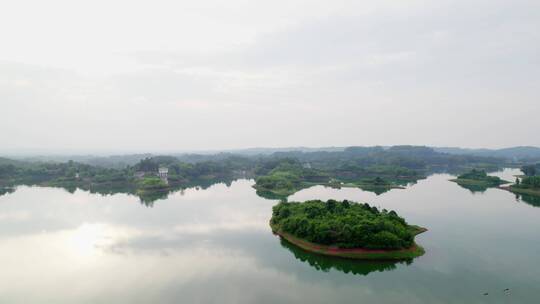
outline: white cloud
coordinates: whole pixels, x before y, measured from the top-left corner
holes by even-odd
[[[127,150],[236,148],[252,146],[414,144],[478,146],[540,145],[532,131],[537,129],[539,67],[539,4],[535,1],[309,1],[152,1],[101,1],[83,2],[54,0],[50,1],[19,1],[0,5],[0,35],[3,39],[0,55],[0,104],[3,110],[0,139],[15,150],[27,148],[123,151]],[[529,126],[518,135],[499,127],[500,121],[510,126],[525,123]],[[494,128],[506,136],[487,136]]]

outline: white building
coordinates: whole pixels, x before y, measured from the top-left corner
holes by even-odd
[[[167,179],[168,177],[168,168],[166,167],[159,167],[158,171],[158,175],[160,178]]]

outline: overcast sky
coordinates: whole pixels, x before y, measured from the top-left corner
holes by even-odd
[[[379,145],[410,144],[475,147],[500,147],[518,145],[540,145],[540,0],[432,1],[287,0],[131,1],[16,0],[0,2],[0,151],[152,152],[257,147]]]

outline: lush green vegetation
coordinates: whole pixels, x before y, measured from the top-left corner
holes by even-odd
[[[521,171],[527,176],[534,176],[540,173],[540,164],[533,164],[529,165],[525,165],[521,167]]]
[[[340,248],[353,248],[393,250],[411,248],[414,244],[414,237],[419,231],[418,227],[409,225],[393,211],[380,210],[367,204],[360,204],[347,201],[341,201],[330,200],[326,202],[314,200],[302,203],[294,202],[281,202],[273,208],[273,214],[271,220],[271,224],[274,230],[290,234],[295,237],[317,244],[333,246]]]
[[[9,192],[15,185],[32,185],[61,187],[71,192],[78,188],[100,194],[123,193],[137,194],[140,198],[142,203],[148,204],[157,199],[165,197],[168,192],[188,187],[199,186],[205,188],[217,182],[229,182],[240,175],[239,170],[245,169],[245,163],[239,164],[237,159],[225,160],[218,162],[209,161],[193,164],[180,162],[173,157],[162,157],[146,158],[132,166],[121,169],[98,167],[71,161],[63,163],[45,162],[26,162],[0,158],[0,195]],[[157,168],[161,165],[167,166],[169,170],[168,184],[157,177]]]
[[[526,176],[521,179],[516,179],[516,183],[512,185],[509,189],[513,192],[522,194],[526,194],[536,196],[540,196],[540,176]]]
[[[451,180],[463,186],[488,187],[495,187],[508,182],[503,180],[498,177],[494,176],[489,176],[485,171],[481,170],[474,169],[458,176],[457,179]]]
[[[321,171],[310,168],[306,168],[299,162],[293,159],[285,159],[281,161],[269,164],[264,164],[267,166],[276,165],[265,174],[256,178],[256,183],[254,186],[260,193],[268,192],[277,196],[281,196],[285,197],[294,193],[301,189],[320,183],[326,183],[329,181],[329,177]],[[258,169],[258,172],[264,172],[269,167],[263,167]]]
[[[529,176],[521,179],[521,182],[516,185],[522,188],[533,188],[540,189],[540,176]]]
[[[149,156],[144,154],[120,156],[96,157],[74,156],[75,161],[64,161],[68,157],[38,157],[25,161],[0,158],[0,189],[10,189],[19,184],[62,187],[71,192],[78,188],[105,194],[120,192],[135,194],[147,186],[139,180],[148,177],[155,177],[159,166],[168,167],[168,191],[194,186],[206,187],[217,182],[229,182],[237,178],[255,178],[258,195],[268,197],[283,198],[303,188],[315,185],[327,185],[335,187],[359,187],[366,190],[380,193],[407,183],[414,182],[434,170],[452,170],[459,168],[496,166],[502,163],[500,159],[439,153],[430,148],[411,146],[396,146],[387,148],[379,147],[351,147],[343,150],[333,149],[322,151],[300,152],[278,152],[271,154],[258,154],[242,155],[223,153],[203,155],[189,154],[178,156]],[[161,185],[157,188],[161,194],[153,196],[145,195],[150,200],[163,197],[165,186]]]
[[[255,187],[260,195],[270,197],[274,196],[283,198],[303,188],[318,184],[336,187],[357,187],[367,191],[372,191],[378,194],[394,188],[400,188],[407,183],[414,183],[431,172],[462,171],[473,167],[484,168],[491,170],[497,169],[505,161],[495,158],[439,153],[428,147],[410,146],[395,146],[390,148],[376,147],[350,147],[342,151],[298,152],[278,152],[259,164],[255,172],[257,178]],[[287,165],[281,164],[287,161]]]
[[[143,191],[154,191],[167,190],[169,186],[166,182],[161,179],[157,177],[145,177],[138,182],[139,186],[139,189]]]
[[[259,194],[271,194],[275,196],[284,198],[304,188],[316,185],[325,185],[338,188],[345,187],[357,187],[368,191],[372,191],[378,194],[393,188],[401,188],[401,184],[411,182],[415,182],[424,176],[414,170],[398,166],[382,165],[374,165],[367,167],[362,167],[351,164],[345,164],[338,167],[332,168],[328,166],[318,169],[311,168],[310,163],[302,163],[294,159],[285,159],[280,162],[272,163],[275,167],[266,171],[259,169],[257,172],[263,175],[256,178],[256,184],[253,186],[258,190]]]

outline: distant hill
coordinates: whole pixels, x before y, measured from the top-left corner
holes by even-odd
[[[250,148],[234,150],[220,151],[223,152],[227,152],[235,154],[246,155],[265,155],[272,154],[278,152],[340,152],[345,150],[345,147],[321,147],[317,148],[309,147],[296,147],[274,148],[269,148],[260,147],[256,148]]]
[[[540,148],[531,146],[522,146],[518,147],[514,147],[498,149],[473,149],[450,147],[434,147],[435,151],[444,153],[460,155],[470,155],[490,157],[496,157],[505,158],[513,160],[533,160],[540,159]]]
[[[148,153],[146,154],[135,154],[117,155],[105,156],[83,155],[40,155],[28,157],[16,157],[17,160],[24,162],[42,162],[63,163],[71,160],[76,162],[104,168],[112,168],[119,169],[134,165],[142,159],[153,156],[154,155]],[[0,158],[0,164],[2,161]]]

